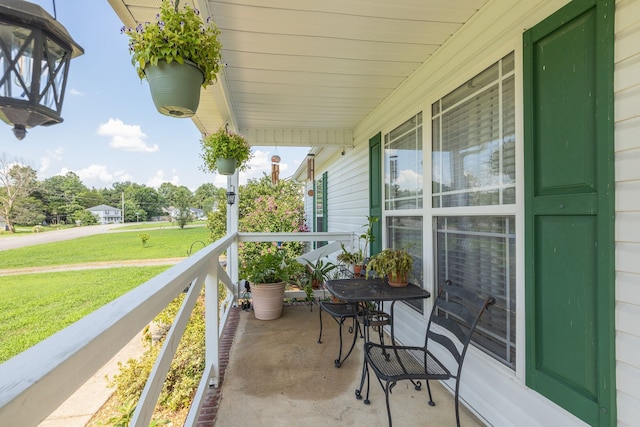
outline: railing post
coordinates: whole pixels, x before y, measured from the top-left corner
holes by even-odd
[[[232,234],[238,232],[239,228],[239,210],[240,194],[239,185],[238,172],[237,169],[234,175],[228,177],[228,186],[234,185],[237,189],[236,200],[234,204],[227,206],[227,234]],[[227,249],[227,272],[233,284],[234,302],[239,295],[238,283],[239,279],[238,247],[237,240],[235,240]]]
[[[219,384],[219,318],[218,269],[221,268],[217,259],[209,263],[209,266],[205,280],[205,366],[213,366],[211,382],[216,388]]]

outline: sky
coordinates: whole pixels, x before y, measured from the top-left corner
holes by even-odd
[[[12,127],[0,121],[0,157],[32,167],[37,171],[39,180],[74,171],[88,188],[110,188],[114,182],[129,181],[157,188],[165,181],[194,190],[205,182],[224,188],[227,182],[226,176],[202,172],[200,153],[200,133],[191,119],[183,119],[164,116],[155,110],[146,80],[140,81],[132,64],[128,48],[128,37],[120,32],[122,23],[106,0],[57,0],[55,6],[57,19],[86,53],[71,61],[62,111],[63,123],[51,126],[30,128],[24,140],[19,141],[13,136]],[[261,177],[265,172],[270,174],[271,156],[277,153],[282,159],[280,166],[280,178],[286,178],[293,174],[310,150],[306,147],[254,147],[250,169],[240,173],[240,184],[246,183],[248,179]],[[49,14],[54,15],[53,0],[29,0],[44,8]]]

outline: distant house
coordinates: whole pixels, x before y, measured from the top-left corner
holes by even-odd
[[[207,214],[202,209],[196,208],[189,208],[190,216],[191,214],[192,219],[197,220],[203,220],[207,218]],[[172,206],[162,209],[165,214],[169,215],[171,221],[176,220],[180,214],[180,209]]]
[[[98,222],[102,224],[117,223],[123,223],[123,217],[121,209],[115,208],[104,204],[93,207],[86,209],[90,212],[97,218]]]
[[[195,208],[190,208],[191,213],[192,217],[196,220],[203,220],[207,218],[207,214],[205,213],[203,209]]]

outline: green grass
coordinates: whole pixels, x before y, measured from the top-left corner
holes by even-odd
[[[143,246],[137,232],[112,232],[65,241],[3,251],[0,256],[0,269],[14,268],[35,267],[106,261],[149,259],[185,257],[193,242],[198,241],[208,243],[209,229],[202,227],[180,229],[176,228],[170,228],[155,230],[144,230],[150,237],[147,244]],[[193,252],[203,248],[202,244],[193,245]]]
[[[2,298],[0,309],[0,363],[5,361],[62,329],[167,269],[170,266],[156,266],[152,267],[135,267],[72,271],[54,273],[8,276],[0,277],[0,294]]]
[[[118,226],[117,229],[120,230],[135,230],[153,228],[160,228],[179,227],[175,222],[162,221],[160,222],[150,222],[136,223],[132,223],[128,225]]]

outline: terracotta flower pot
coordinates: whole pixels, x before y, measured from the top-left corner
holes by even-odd
[[[388,283],[390,286],[395,287],[404,287],[408,285],[408,273],[403,274],[405,275],[400,275],[396,273],[397,274],[389,274],[387,275]]]
[[[255,317],[260,320],[273,320],[278,318],[281,316],[283,305],[284,292],[286,283],[284,281],[279,283],[259,284],[252,284],[250,285]]]

